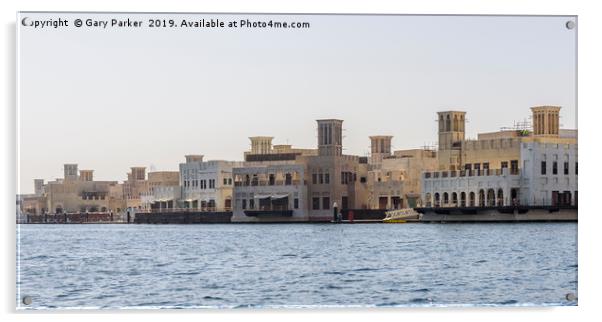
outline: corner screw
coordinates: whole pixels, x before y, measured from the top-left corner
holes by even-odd
[[[26,305],[30,305],[32,302],[32,298],[29,296],[24,296],[22,299],[23,304]]]
[[[571,301],[572,302],[576,300],[577,298],[575,294],[571,292],[569,293],[567,293],[565,297],[567,301]]]
[[[570,20],[568,21],[567,21],[565,25],[567,29],[572,30],[575,26],[575,25],[574,21]]]

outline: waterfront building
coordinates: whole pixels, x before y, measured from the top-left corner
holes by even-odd
[[[93,177],[93,170],[80,170],[78,175],[78,164],[64,164],[64,177],[49,182],[45,185],[37,179],[34,183],[36,190],[36,194],[45,199],[46,203],[46,207],[41,211],[37,211],[37,213],[52,213],[57,214],[64,213],[87,212],[119,212],[124,209],[125,205],[123,198],[123,191],[121,185],[116,181],[95,181]]]
[[[179,165],[179,181],[181,189],[181,198],[179,204],[179,208],[196,209],[203,211],[232,211],[233,188],[234,184],[232,172],[232,168],[241,166],[243,162],[218,160],[203,161],[203,155],[186,155],[186,162]]]
[[[234,187],[235,197],[233,221],[290,221],[294,220],[329,221],[333,219],[333,209],[335,205],[340,209],[366,209],[368,158],[343,154],[342,135],[342,120],[332,119],[318,120],[318,140],[317,149],[300,149],[287,145],[271,146],[272,137],[251,137],[251,150],[245,153],[245,163],[243,167],[234,170],[241,184]],[[252,202],[255,208],[260,199],[264,199],[263,204],[267,210],[286,206],[286,211],[280,213],[271,211],[259,216],[257,212],[248,211],[247,207]],[[288,203],[274,204],[268,205],[268,200],[275,200],[287,197]],[[252,181],[255,175],[258,184],[244,184],[248,174]],[[270,185],[270,180],[283,182],[283,185]],[[268,185],[259,185],[263,180]],[[298,205],[294,202],[298,198]]]
[[[22,214],[37,215],[47,213],[47,199],[45,195],[27,194],[23,194],[18,196],[17,201],[18,206]]]
[[[431,171],[437,168],[437,152],[428,148],[391,151],[391,144],[392,136],[371,136],[371,154],[368,175],[368,194],[367,204],[370,209],[399,209],[418,206],[422,205],[421,196],[421,179],[423,171]]]
[[[464,112],[439,112],[439,121],[439,171],[425,172],[422,181],[423,189],[422,194],[426,207],[485,206],[504,206],[519,205],[542,206],[577,206],[578,195],[577,182],[577,130],[559,129],[559,106],[540,106],[531,108],[533,121],[530,127],[523,126],[496,132],[479,134],[477,140],[465,140],[464,135]]]
[[[126,207],[131,211],[139,210],[143,208],[142,196],[148,191],[148,182],[146,178],[146,167],[137,166],[130,168],[130,172],[127,173],[127,180],[123,182],[123,186],[122,186],[124,198],[126,202]]]
[[[317,149],[309,149],[295,148],[290,145],[272,145],[273,137],[267,136],[249,136],[251,149],[244,152],[244,163],[240,166],[233,169],[235,185],[234,190],[235,199],[232,220],[236,222],[285,221],[305,221],[309,220],[307,205],[307,164],[297,159],[302,156],[317,156]]]
[[[234,186],[235,202],[233,216],[233,221],[243,222],[279,219],[279,221],[308,221],[307,193],[306,166],[302,164],[264,164],[262,165],[241,167],[233,169],[235,188]]]
[[[154,171],[148,173],[147,186],[146,184],[147,190],[142,193],[141,197],[142,205],[142,209],[148,211],[152,209],[171,209],[177,207],[177,202],[181,196],[181,190],[179,182],[180,175],[178,171]]]

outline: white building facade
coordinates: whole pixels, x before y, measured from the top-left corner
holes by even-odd
[[[203,155],[186,155],[186,163],[181,163],[179,167],[180,175],[181,197],[179,203],[180,208],[184,208],[193,209],[201,211],[232,211],[233,188],[234,184],[232,168],[242,166],[242,162],[217,160],[203,161]]]
[[[518,169],[505,168],[492,170],[472,170],[424,172],[422,180],[423,187],[422,196],[426,207],[472,207],[515,206],[519,205],[528,206],[544,206],[563,207],[578,206],[578,181],[577,144],[561,144],[540,142],[532,140],[526,140],[521,143],[520,155],[522,168]]]
[[[521,153],[523,165],[523,179],[521,187],[521,202],[525,204],[531,205],[576,206],[578,203],[578,149],[577,144],[564,144],[529,142],[523,142],[521,148]]]

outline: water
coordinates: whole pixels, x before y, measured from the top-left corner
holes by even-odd
[[[568,292],[577,293],[577,223],[525,223],[519,224],[376,224],[336,225],[332,224],[228,225],[20,225],[20,241],[18,251],[17,305],[23,308],[21,297],[31,295],[33,303],[26,308],[109,308],[132,307],[155,308],[344,306],[518,305],[577,305],[564,299]]]

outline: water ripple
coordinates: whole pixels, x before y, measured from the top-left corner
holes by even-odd
[[[528,224],[364,225],[113,225],[20,225],[19,269],[17,304],[24,295],[31,295],[34,302],[27,308],[204,308],[208,307],[231,308],[365,306],[369,307],[489,305],[493,306],[552,305],[576,305],[577,301],[564,300],[567,293],[578,293],[576,223],[539,223]]]

